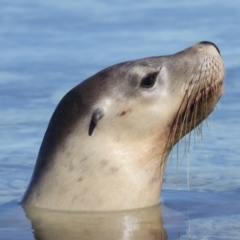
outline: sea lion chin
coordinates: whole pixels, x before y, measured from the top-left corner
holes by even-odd
[[[184,136],[199,124],[211,113],[223,92],[224,67],[223,62],[219,49],[213,43],[204,41],[175,54],[167,56],[151,57],[117,64],[103,70],[79,84],[67,93],[59,103],[50,121],[41,146],[32,178],[28,188],[22,200],[24,206],[73,211],[111,211],[141,208],[151,206],[159,203],[161,189],[167,157],[173,146]]]

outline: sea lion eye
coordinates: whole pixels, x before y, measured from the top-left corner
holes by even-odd
[[[149,74],[142,79],[140,85],[142,88],[150,88],[154,86],[156,81],[156,79],[158,72],[157,73],[153,73]]]

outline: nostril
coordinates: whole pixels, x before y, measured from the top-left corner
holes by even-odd
[[[217,50],[220,55],[220,50],[219,49],[214,43],[207,41],[201,41],[203,42],[199,42],[201,43],[199,44],[210,45],[214,46]]]

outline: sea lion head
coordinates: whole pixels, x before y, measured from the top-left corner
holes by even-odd
[[[175,144],[210,114],[223,92],[224,67],[222,58],[218,48],[212,42],[201,42],[173,55],[147,58],[117,64],[99,72],[78,85],[66,94],[58,105],[51,119],[42,143],[31,182],[23,199],[25,205],[54,209],[67,210],[104,211],[129,209],[150,206],[158,203],[164,172],[167,155]]]

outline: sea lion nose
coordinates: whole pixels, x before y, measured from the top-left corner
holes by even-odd
[[[219,54],[221,54],[219,49],[214,43],[207,41],[201,41],[199,44],[207,45],[211,45],[215,47],[217,50]]]

